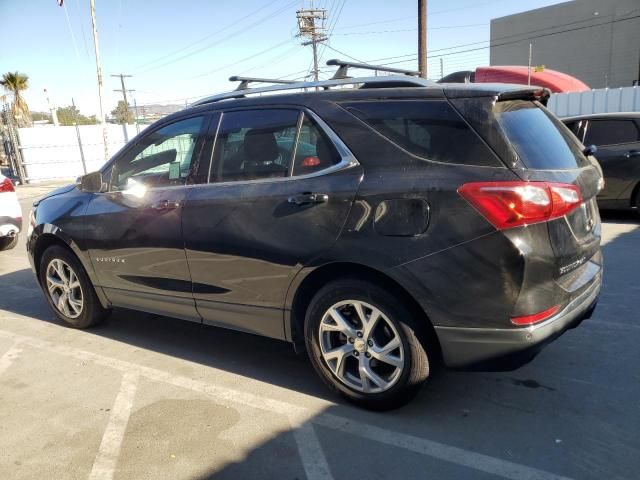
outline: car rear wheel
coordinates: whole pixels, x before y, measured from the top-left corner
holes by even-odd
[[[0,251],[5,250],[13,249],[17,244],[18,242],[18,235],[14,235],[16,236],[8,237],[4,237],[0,238]]]
[[[84,269],[76,257],[66,249],[60,246],[52,246],[47,249],[42,256],[39,269],[40,283],[46,295],[47,299],[57,316],[71,327],[85,329],[100,322],[108,315],[109,310],[103,308],[99,301]]]
[[[429,375],[429,357],[418,337],[416,316],[396,297],[384,289],[372,283],[358,279],[346,279],[329,283],[319,291],[312,300],[307,311],[305,326],[305,339],[310,358],[315,369],[328,386],[350,401],[365,407],[378,410],[397,408],[413,398]]]

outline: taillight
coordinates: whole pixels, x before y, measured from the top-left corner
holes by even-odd
[[[514,317],[511,318],[511,322],[516,325],[520,326],[524,326],[531,325],[541,322],[551,317],[557,313],[560,309],[560,305],[557,305],[538,313],[529,315]]]
[[[320,160],[317,156],[308,156],[303,159],[301,165],[304,167],[314,167],[320,165],[321,161]]]
[[[472,205],[491,223],[498,229],[504,229],[541,222],[564,216],[582,203],[582,196],[580,190],[577,186],[570,184],[542,182],[508,181],[506,182],[475,182],[464,184],[458,189],[458,193]]]
[[[13,184],[10,179],[5,177],[5,179],[1,182],[0,183],[0,193],[5,192],[14,192],[15,190]]]

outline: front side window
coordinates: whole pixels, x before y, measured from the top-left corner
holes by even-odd
[[[260,110],[224,112],[215,142],[213,167],[210,181],[224,182],[229,181],[243,181],[259,179],[284,177],[288,176],[296,141],[297,126],[300,113],[298,110],[282,109],[258,109]]]
[[[142,138],[131,151],[115,163],[112,179],[112,188],[116,190],[123,190],[137,184],[142,184],[146,187],[184,185],[192,163],[196,155],[195,151],[205,117],[200,116],[186,119],[165,126]]]
[[[632,120],[592,120],[588,123],[584,145],[596,145],[596,146],[632,143],[639,141],[639,134],[638,129]]]
[[[399,146],[417,156],[427,159],[441,162],[472,165],[501,165],[480,139],[446,101],[405,100],[399,101],[354,102],[342,105],[349,111]]]

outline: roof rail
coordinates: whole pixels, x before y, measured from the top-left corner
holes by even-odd
[[[394,68],[381,65],[374,65],[363,63],[357,63],[345,61],[337,59],[331,59],[326,62],[327,65],[339,67],[332,79],[340,79],[349,78],[348,73],[348,68],[353,68],[387,72],[410,76],[419,76],[420,72],[416,71]]]
[[[250,83],[261,83],[284,84],[292,84],[297,82],[295,80],[273,79],[251,77],[231,76],[228,81],[234,82],[239,81],[240,83],[236,89],[237,90],[247,90]]]

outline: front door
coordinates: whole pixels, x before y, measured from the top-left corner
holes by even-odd
[[[345,148],[320,121],[295,109],[279,109],[273,108],[227,112],[222,115],[215,143],[209,184],[191,189],[183,213],[185,244],[197,307],[205,322],[284,339],[283,310],[285,295],[293,277],[300,268],[331,247],[345,222],[363,172]]]
[[[99,283],[112,303],[117,306],[133,308],[197,321],[201,321],[194,304],[191,282],[183,244],[181,217],[187,190],[186,183],[193,165],[197,165],[204,141],[208,117],[200,115],[178,120],[150,131],[116,159],[113,164],[108,192],[96,194],[89,204],[86,216],[86,236],[92,261]]]
[[[637,180],[637,164],[640,158],[640,132],[634,119],[622,119],[589,120],[586,128],[584,145],[597,145],[596,157],[600,163],[605,177],[605,187],[599,195],[599,200],[613,201],[618,200]],[[624,206],[629,206],[628,198],[624,197]]]

